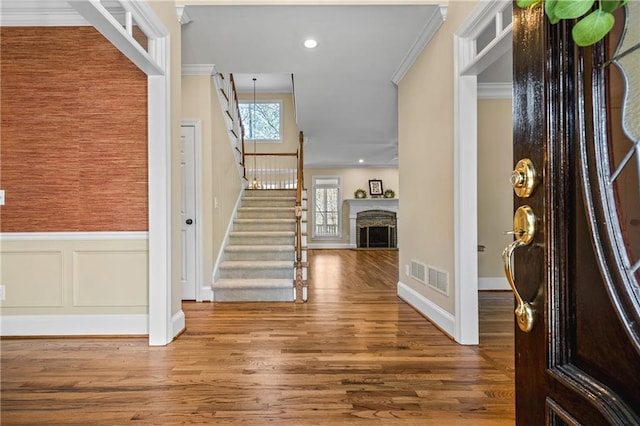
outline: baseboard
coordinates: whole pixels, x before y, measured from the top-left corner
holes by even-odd
[[[308,249],[345,249],[356,248],[351,246],[352,245],[348,243],[308,243],[307,246]]]
[[[0,332],[2,336],[17,336],[96,335],[149,335],[148,314],[117,315],[106,315],[5,315],[0,317]]]
[[[478,280],[478,290],[510,290],[510,287],[505,277],[479,277]]]
[[[455,317],[451,314],[432,302],[424,296],[409,286],[401,282],[398,282],[397,289],[397,295],[403,300],[431,321],[446,334],[453,339],[455,327]]]
[[[232,213],[229,219],[222,244],[221,245],[214,266],[211,279],[211,283],[215,282],[219,277],[219,265],[221,264],[223,257],[225,248],[227,247],[229,240],[229,236],[233,229],[234,221],[237,216],[237,211],[241,204],[244,191],[244,187],[239,193],[237,200]],[[205,299],[205,294],[201,294],[202,301]],[[211,293],[212,298],[214,293]]]
[[[181,308],[177,313],[172,316],[172,322],[173,338],[174,338],[184,331],[186,327],[186,322],[184,313]]]
[[[200,300],[198,300],[198,302],[202,302],[206,301],[211,302],[213,301],[213,291],[211,287],[211,283],[207,286],[202,286],[200,289]]]

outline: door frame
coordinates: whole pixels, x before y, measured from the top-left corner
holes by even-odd
[[[181,122],[181,127],[194,127],[194,176],[195,220],[195,295],[196,301],[203,302],[203,279],[204,275],[203,266],[204,264],[202,256],[203,250],[202,243],[203,227],[202,229],[203,211],[202,174],[202,122],[198,119],[183,119]]]
[[[475,37],[503,10],[512,2],[508,0],[488,0],[481,2],[454,34],[454,268],[455,272],[454,295],[454,339],[461,344],[474,345],[479,343],[478,295],[477,222],[478,213],[477,172],[477,76],[511,47],[511,24],[505,29],[496,30],[496,38],[477,54],[475,44]],[[496,27],[501,26],[503,22],[497,22]]]

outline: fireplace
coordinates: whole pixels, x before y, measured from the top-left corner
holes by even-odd
[[[358,233],[358,228],[356,224],[357,220],[359,214],[366,211],[384,211],[395,215],[394,226],[399,219],[399,198],[367,198],[365,199],[347,199],[346,202],[349,207],[349,247],[356,248],[360,246],[360,233]],[[392,246],[396,249],[399,245],[397,238],[397,227],[393,226]],[[382,226],[390,225],[387,223]]]
[[[368,210],[357,213],[356,218],[356,240],[358,248],[397,248],[397,220],[396,213],[391,211],[377,210]]]

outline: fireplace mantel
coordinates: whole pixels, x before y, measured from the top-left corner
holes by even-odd
[[[349,236],[350,240],[350,245],[353,249],[357,247],[356,236],[356,219],[359,212],[371,210],[378,210],[391,211],[396,213],[396,217],[399,218],[399,200],[395,198],[366,198],[362,199],[349,199],[345,200],[349,207],[349,214],[350,232]]]

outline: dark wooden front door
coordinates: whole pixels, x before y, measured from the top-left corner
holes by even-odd
[[[533,318],[530,332],[522,331],[516,324],[516,416],[518,424],[640,425],[640,194],[640,53],[638,36],[640,25],[640,2],[632,1],[617,17],[617,26],[607,40],[591,48],[576,48],[572,42],[570,25],[548,23],[541,8],[527,9],[514,8],[514,163],[524,158],[530,158],[538,176],[532,195],[525,197],[515,196],[515,208],[530,206],[530,213],[521,220],[535,216],[532,240],[511,248],[515,282],[523,301],[532,302]],[[513,181],[521,185],[525,175],[515,175]]]

